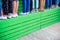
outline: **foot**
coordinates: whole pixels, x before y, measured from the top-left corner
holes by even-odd
[[[53,4],[51,8],[55,8],[55,4],[54,6]]]
[[[25,13],[27,14],[31,13],[29,12]]]
[[[0,16],[0,20],[8,19],[7,18],[7,16]]]
[[[33,13],[36,11],[34,10],[30,11]]]
[[[17,17],[19,15],[17,14],[13,14],[12,17]]]
[[[59,7],[57,4],[55,7]]]
[[[10,18],[12,18],[12,15],[14,14],[10,13],[9,13],[7,17]]]
[[[39,9],[39,11],[44,11],[44,9]]]
[[[38,12],[38,9],[36,9],[36,12]]]

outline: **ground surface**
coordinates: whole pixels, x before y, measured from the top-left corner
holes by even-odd
[[[21,38],[16,39],[19,40],[60,40],[60,22],[58,23],[57,23],[45,28],[32,33],[28,35]]]

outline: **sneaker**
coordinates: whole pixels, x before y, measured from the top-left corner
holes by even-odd
[[[55,8],[56,6],[56,8],[60,6],[56,5]]]
[[[0,20],[8,19],[7,18],[7,16],[0,16]]]
[[[19,15],[17,14],[13,14],[12,17],[17,17]]]
[[[38,9],[36,9],[36,12],[38,12]]]
[[[39,9],[40,12],[41,10],[41,12],[45,10],[43,9]]]
[[[12,18],[12,16],[8,16],[8,18]]]
[[[14,14],[11,13],[6,17],[11,18],[12,18],[12,15]]]
[[[34,10],[30,11],[33,13],[36,11]]]
[[[51,8],[55,8],[55,4],[54,6],[53,4]]]
[[[27,14],[31,13],[29,12],[25,13]]]
[[[19,13],[22,15],[26,15],[28,13]]]

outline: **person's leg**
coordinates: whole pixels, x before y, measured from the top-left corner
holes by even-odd
[[[30,0],[27,0],[27,3],[26,12],[28,12],[29,14],[30,10]]]
[[[3,16],[2,11],[2,0],[0,0],[0,17]]]
[[[23,0],[23,13],[26,13],[26,0]]]
[[[8,0],[8,18],[12,18],[13,14],[13,3],[12,5],[13,1],[14,0]]]
[[[45,0],[40,0],[40,9],[38,10],[43,11],[44,10],[45,2]]]
[[[16,0],[13,0],[13,13],[15,16],[16,13],[16,9],[15,11],[16,7]]]
[[[56,7],[55,6],[55,0],[52,0],[52,8]]]
[[[55,4],[57,8],[58,7],[59,1],[60,0],[55,0]]]
[[[60,6],[60,0],[59,1],[59,8]]]
[[[52,0],[49,0],[49,8],[53,7],[52,6]]]
[[[60,4],[59,2],[59,6],[60,8]]]
[[[0,6],[0,10],[1,16],[0,14],[0,19],[7,19],[7,13],[8,15],[7,6],[7,0],[6,0],[2,1],[2,2]],[[4,9],[4,10],[3,11],[3,9]],[[4,14],[3,15],[3,13],[4,13]]]
[[[46,0],[46,7],[48,10],[49,6],[49,0]]]
[[[38,13],[39,4],[39,0],[36,0],[36,10]]]
[[[30,13],[32,10],[32,0],[30,2]]]
[[[8,15],[8,0],[4,0],[3,3],[3,9],[4,15]]]
[[[2,16],[2,3],[0,3],[0,16]]]
[[[19,2],[18,0],[16,2],[16,14],[18,14],[18,10]]]
[[[13,0],[13,17],[17,17],[18,15],[18,0]]]
[[[32,12],[35,12],[35,0],[32,0]]]

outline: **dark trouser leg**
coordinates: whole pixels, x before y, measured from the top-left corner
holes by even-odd
[[[32,0],[30,2],[30,11],[32,11]]]
[[[8,15],[8,0],[4,0],[3,2],[2,0],[3,6],[3,13],[6,15]]]
[[[8,11],[9,13],[13,13],[13,3],[12,5],[13,1],[14,0],[8,0]]]
[[[29,12],[30,10],[30,0],[27,0],[27,3],[26,12]]]

